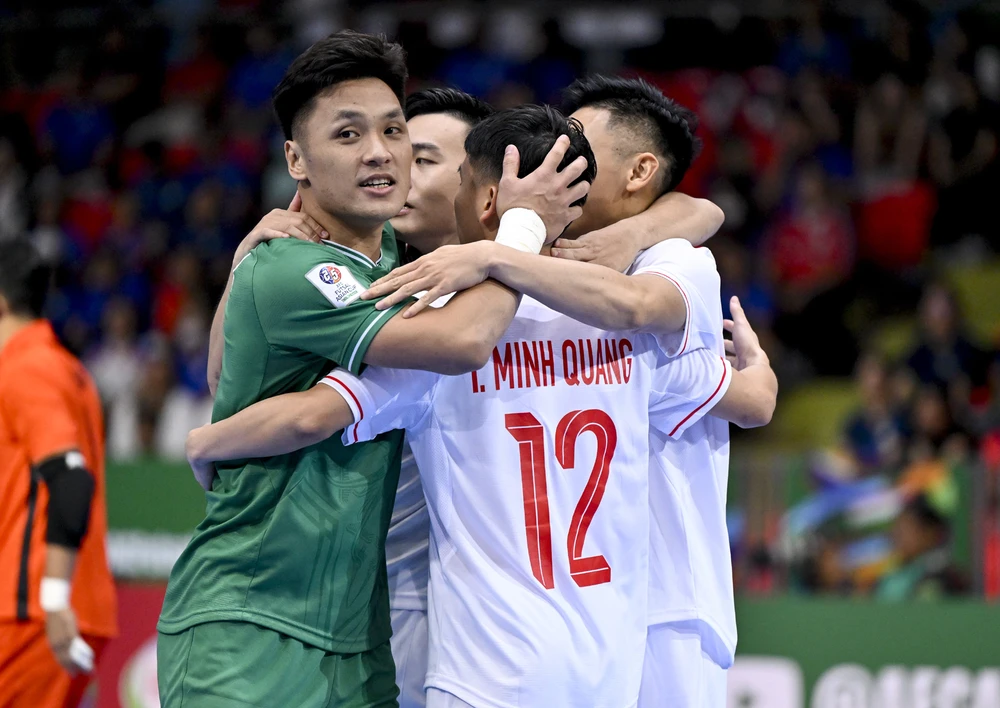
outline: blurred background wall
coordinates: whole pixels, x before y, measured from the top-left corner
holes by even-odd
[[[747,708],[938,706],[1000,707],[997,599],[1000,595],[1000,223],[1000,1],[662,0],[658,2],[340,2],[325,0],[146,0],[113,2],[8,0],[0,6],[0,239],[27,232],[57,268],[57,290],[49,313],[65,343],[87,362],[101,389],[107,421],[112,562],[120,580],[161,581],[203,511],[203,498],[183,464],[184,435],[211,415],[205,376],[208,323],[227,276],[234,247],[266,210],[286,205],[293,191],[268,97],[291,59],[314,40],[342,27],[388,34],[408,49],[412,88],[453,84],[503,107],[529,102],[558,102],[559,90],[584,72],[640,74],[698,113],[705,149],[679,189],[712,199],[724,209],[727,223],[710,244],[722,275],[724,299],[738,293],[771,356],[782,386],[776,419],[768,429],[734,436],[729,516],[740,611],[742,657],[731,682],[732,705]],[[162,590],[130,583],[123,589],[123,625],[137,628],[116,646],[102,676],[101,705],[147,705],[156,692],[148,639]]]

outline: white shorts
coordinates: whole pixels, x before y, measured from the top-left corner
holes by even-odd
[[[428,635],[427,612],[418,610],[391,610],[392,637],[390,641],[392,653],[396,668],[396,683],[400,690],[399,701],[400,708],[424,708],[425,704],[424,684],[428,668]]]
[[[431,687],[427,689],[427,708],[474,708],[472,705],[458,698],[452,694],[436,688]]]
[[[726,671],[717,664],[704,652],[698,623],[693,621],[658,624],[648,628],[646,649],[638,704],[638,708],[726,708]]]

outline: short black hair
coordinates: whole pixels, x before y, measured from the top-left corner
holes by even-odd
[[[559,167],[560,171],[581,155],[587,159],[587,168],[574,184],[582,180],[592,183],[597,173],[596,161],[579,121],[567,117],[551,106],[528,105],[496,112],[476,125],[466,138],[465,147],[470,164],[480,173],[490,179],[499,180],[502,175],[504,154],[508,145],[516,146],[520,154],[519,177],[523,177],[539,167],[560,135],[567,135],[570,139],[570,145]],[[583,205],[585,197],[573,205]]]
[[[0,242],[0,296],[4,297],[13,314],[25,317],[37,318],[42,316],[50,283],[51,269],[45,262],[35,247],[24,238],[17,238],[9,241]]]
[[[407,76],[405,52],[399,44],[389,42],[384,36],[364,34],[348,30],[342,30],[316,42],[294,60],[272,93],[272,104],[286,139],[292,139],[293,130],[303,118],[307,116],[317,96],[340,83],[354,79],[375,78],[385,82],[403,105],[405,101],[405,87]]]
[[[631,130],[655,149],[649,150],[666,159],[660,193],[670,192],[680,183],[702,146],[701,140],[695,136],[699,121],[695,113],[669,98],[643,79],[595,75],[578,79],[565,90],[563,96],[563,109],[568,115],[584,107],[605,108],[611,115],[610,126],[620,125]]]
[[[495,110],[486,102],[476,97],[457,89],[451,88],[430,88],[410,94],[406,99],[405,115],[407,120],[423,115],[436,114],[446,114],[463,121],[472,127],[493,114]]]

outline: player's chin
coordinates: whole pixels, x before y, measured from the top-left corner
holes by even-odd
[[[362,220],[374,222],[387,222],[396,223],[399,210],[392,205],[382,204],[357,204],[356,216]]]

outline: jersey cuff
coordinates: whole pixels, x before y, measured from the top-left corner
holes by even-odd
[[[346,362],[338,362],[353,375],[359,375],[368,348],[381,328],[394,316],[404,308],[414,301],[411,297],[406,300],[386,310],[372,310],[372,315],[365,319],[355,331],[356,337],[351,337],[357,341],[349,354]]]
[[[679,279],[660,269],[651,268],[634,272],[631,276],[644,275],[655,275],[672,283],[679,291],[684,301],[686,310],[683,332],[657,336],[657,340],[664,354],[670,358],[675,358],[680,356],[688,350],[693,316],[690,297],[686,289]]]
[[[691,411],[670,431],[669,436],[676,439],[682,435],[687,429],[710,413],[711,410],[726,393],[732,381],[732,368],[730,362],[723,357],[719,357],[722,367],[721,376],[715,389],[707,398]]]
[[[373,413],[375,409],[375,405],[368,395],[362,382],[354,375],[341,367],[332,371],[319,382],[336,390],[347,403],[352,412],[354,419],[354,423],[343,430],[343,441],[346,446],[364,440],[362,426],[366,429],[368,425],[364,425],[366,412]]]

